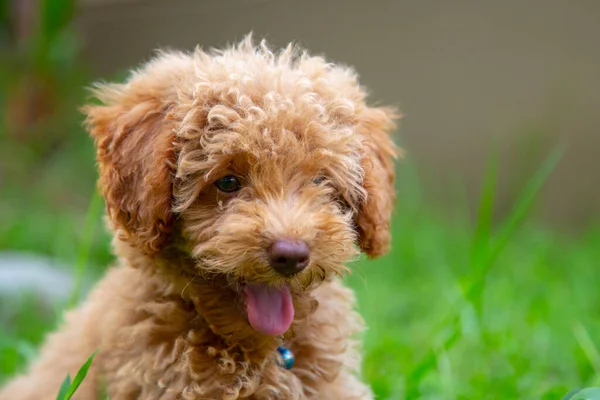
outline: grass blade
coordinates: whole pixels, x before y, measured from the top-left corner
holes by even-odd
[[[518,227],[523,223],[531,209],[539,192],[557,166],[565,151],[564,147],[557,147],[547,157],[528,183],[519,197],[508,218],[500,230],[496,244],[491,250],[490,259],[493,262],[508,242]]]
[[[90,250],[92,244],[97,223],[98,223],[102,209],[102,203],[101,198],[98,192],[94,189],[86,215],[82,236],[74,272],[74,282],[69,301],[69,308],[75,307],[81,295],[82,286],[87,267]]]
[[[597,348],[584,325],[580,323],[576,323],[573,327],[573,333],[576,339],[587,358],[597,377],[600,377],[600,354]]]
[[[558,164],[564,153],[564,147],[558,147],[552,151],[539,168],[525,187],[505,221],[501,226],[497,235],[486,256],[472,281],[472,285],[465,291],[464,296],[467,301],[470,301],[478,296],[485,286],[486,278],[497,259],[514,234],[526,219],[536,199],[538,194],[547,180]]]
[[[498,179],[499,161],[499,157],[497,151],[489,159],[481,191],[477,217],[477,226],[471,243],[470,256],[470,272],[471,276],[480,274],[481,270],[484,266],[484,262],[486,255],[489,251],[491,240],[494,209],[494,203]],[[482,303],[481,292],[475,294],[470,298],[479,319],[481,317],[482,309]],[[472,279],[463,278],[462,287],[464,291],[468,284]]]
[[[65,399],[71,383],[70,375],[67,375],[65,379],[62,383],[59,392],[57,396],[57,400],[63,400]]]
[[[495,153],[488,163],[482,187],[478,209],[477,221],[477,225],[472,242],[471,247],[470,261],[472,269],[478,262],[488,249],[491,235],[491,230],[495,195],[498,177],[499,161],[497,153]]]
[[[99,352],[96,350],[88,359],[84,365],[80,369],[77,373],[66,394],[63,400],[68,400],[71,398],[86,376],[95,356]]]
[[[600,388],[587,388],[582,390],[575,393],[573,397],[567,397],[564,399],[573,400],[600,400]]]

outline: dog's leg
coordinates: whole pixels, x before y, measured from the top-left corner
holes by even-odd
[[[319,303],[317,310],[298,327],[294,341],[293,347],[296,358],[296,364],[291,370],[302,381],[306,397],[310,399],[325,399],[364,400],[373,398],[370,388],[358,378],[361,364],[360,343],[356,340],[355,335],[363,331],[364,325],[362,319],[354,309],[355,301],[353,292],[341,284],[337,279],[321,286],[315,290],[314,296]]]

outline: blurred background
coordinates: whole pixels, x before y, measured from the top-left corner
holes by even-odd
[[[193,0],[0,0],[0,374],[0,383],[25,366],[47,331],[58,324],[63,309],[75,303],[111,262],[109,236],[100,220],[104,208],[94,191],[96,175],[92,142],[82,128],[78,107],[86,102],[86,86],[97,80],[123,80],[130,69],[149,59],[157,48],[221,47],[237,41],[250,31],[278,47],[293,41],[331,61],[355,66],[375,103],[396,105],[405,114],[397,138],[408,154],[399,165],[399,202],[394,225],[394,251],[382,260],[357,263],[348,283],[357,290],[360,307],[370,327],[365,338],[365,374],[380,399],[471,399],[560,399],[569,389],[600,384],[600,305],[597,287],[600,258],[600,112],[600,2],[589,0],[476,1],[244,0],[199,1]]]

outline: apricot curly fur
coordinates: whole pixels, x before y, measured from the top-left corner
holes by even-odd
[[[373,258],[389,251],[389,228],[394,199],[394,162],[398,152],[390,137],[398,115],[393,109],[372,107],[366,104],[366,93],[350,68],[332,64],[290,46],[275,55],[264,42],[255,46],[249,36],[239,44],[220,51],[163,52],[131,75],[125,84],[97,84],[93,93],[102,103],[85,106],[86,124],[96,144],[100,187],[105,198],[108,224],[114,233],[113,248],[118,260],[79,307],[67,313],[62,328],[48,336],[39,356],[26,373],[9,383],[0,393],[0,400],[53,400],[67,372],[72,376],[93,351],[101,349],[75,399],[96,399],[104,389],[112,400],[224,399],[373,399],[370,388],[360,380],[360,344],[356,336],[364,329],[361,317],[356,313],[354,295],[339,279],[361,250]],[[247,282],[289,287],[296,317],[282,339],[260,334],[249,325],[241,289]],[[311,253],[309,267],[293,277],[280,276],[269,266],[266,248],[280,238],[306,241]],[[224,175],[235,175],[241,180],[242,189],[232,195],[220,192],[213,183]],[[294,352],[297,364],[289,371],[276,364],[279,339]]]

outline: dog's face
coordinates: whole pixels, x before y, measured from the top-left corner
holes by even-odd
[[[247,41],[232,49],[214,54],[163,54],[132,76],[126,85],[100,86],[96,92],[105,105],[86,107],[91,134],[96,138],[103,191],[114,229],[130,245],[144,251],[149,257],[159,257],[163,249],[175,240],[183,242],[199,273],[225,276],[239,294],[253,329],[272,336],[284,333],[293,321],[293,292],[311,289],[327,278],[344,273],[346,263],[356,256],[359,248],[372,257],[383,254],[389,246],[389,223],[394,197],[392,159],[397,152],[388,135],[394,126],[392,111],[366,106],[364,93],[351,70],[326,64],[321,58],[294,57],[291,50],[274,57],[266,48],[256,49]]]

